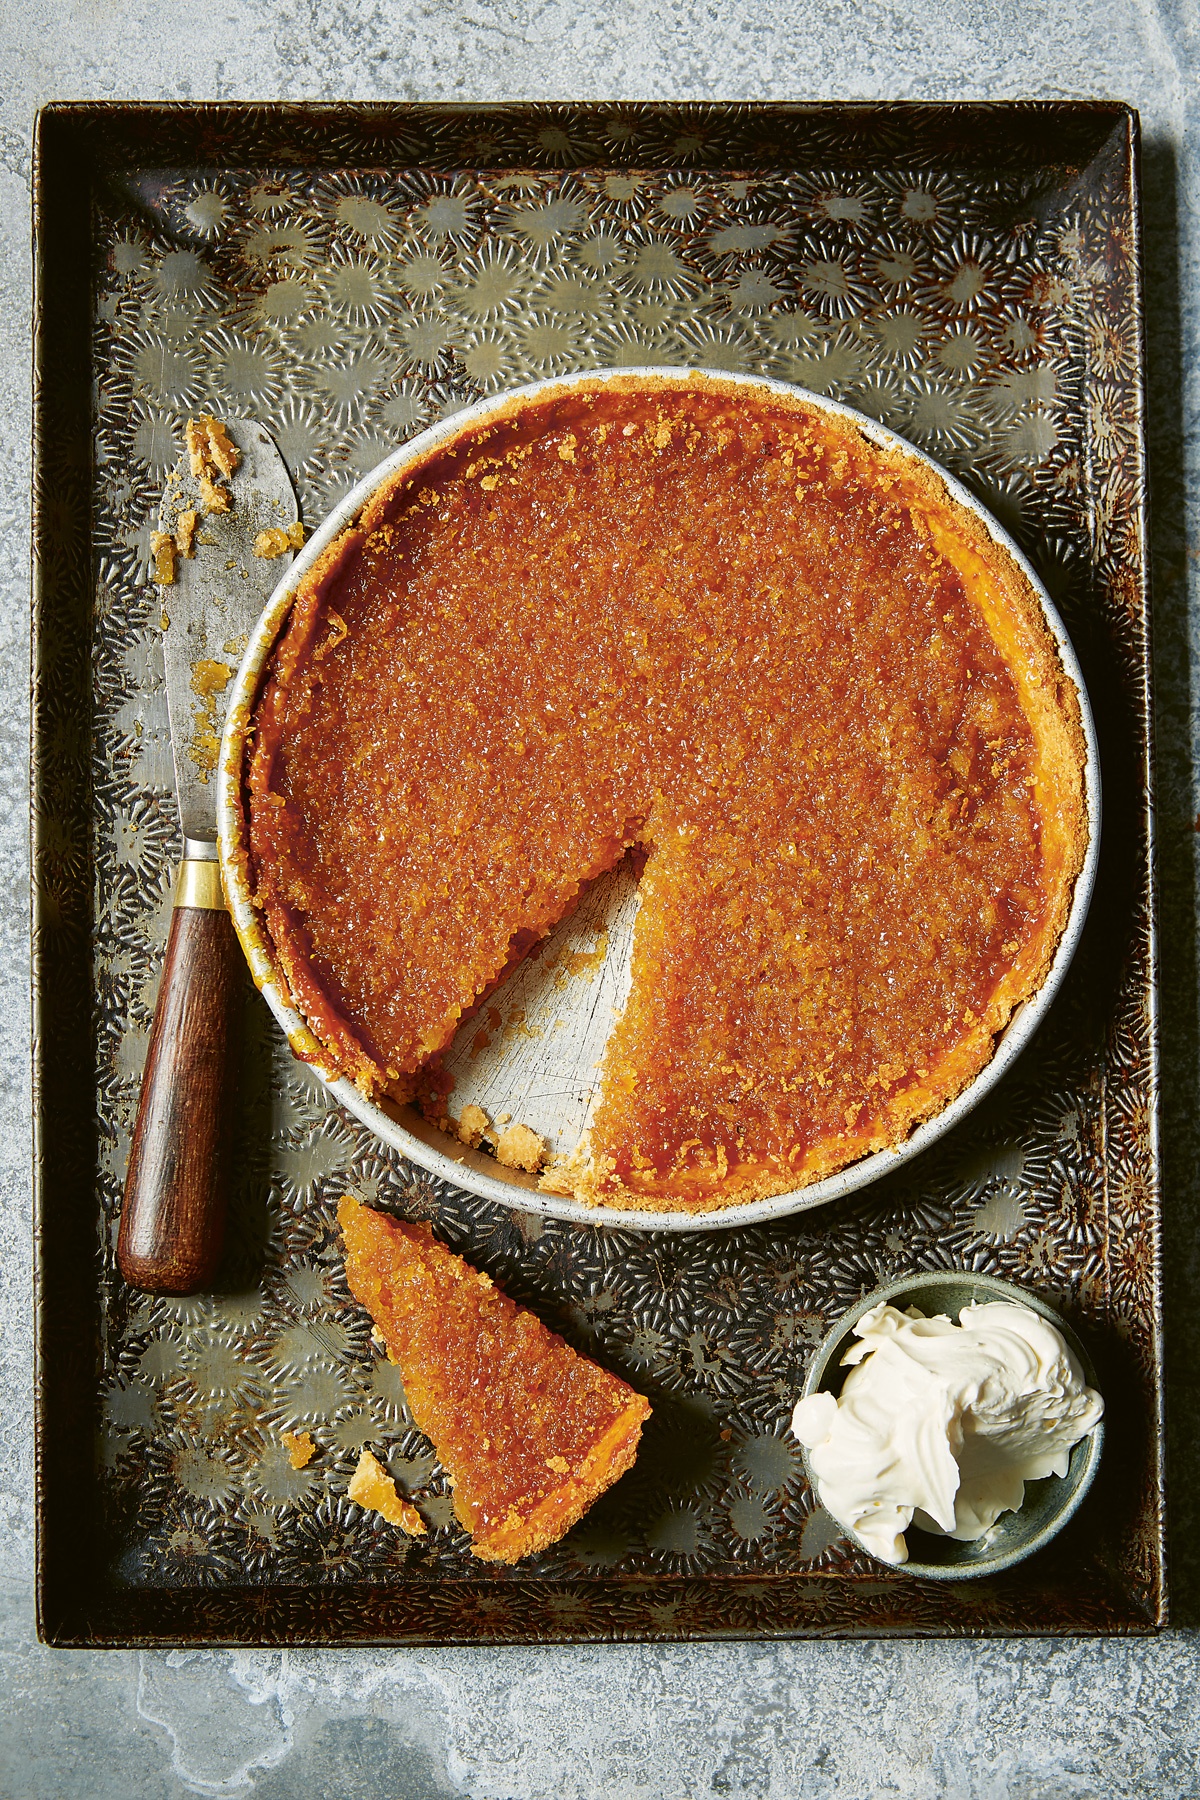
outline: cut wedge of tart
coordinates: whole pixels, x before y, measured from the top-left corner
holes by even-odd
[[[564,394],[515,399],[382,486],[303,578],[257,697],[247,769],[247,879],[287,992],[320,1041],[324,1065],[371,1094],[418,1097],[458,1026],[575,904],[583,885],[635,847],[644,859],[629,998],[608,1042],[589,1139],[542,1185],[610,1206],[695,1212],[789,1192],[903,1140],[979,1075],[1015,1008],[1039,990],[1055,956],[1089,838],[1080,707],[1035,590],[1018,561],[919,457],[874,443],[852,419],[793,396],[683,375],[579,382]]]
[[[455,1514],[471,1536],[473,1553],[482,1560],[513,1563],[556,1542],[633,1463],[649,1404],[622,1381],[580,1355],[472,1267],[437,1241],[427,1225],[394,1220],[345,1195],[338,1206],[350,1290],[372,1316],[402,1377],[408,1406],[416,1425],[429,1437],[452,1482]]]

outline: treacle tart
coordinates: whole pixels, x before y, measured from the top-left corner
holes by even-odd
[[[873,445],[852,420],[794,398],[685,376],[629,379],[514,402],[382,488],[303,579],[258,700],[248,769],[249,879],[292,995],[336,1066],[368,1090],[405,1096],[501,974],[567,912],[584,884],[637,844],[646,851],[628,1002],[609,1043],[590,1141],[543,1183],[608,1205],[696,1210],[791,1190],[903,1138],[979,1073],[1014,1008],[1042,984],[1061,933],[1088,838],[1078,702],[1030,584],[1014,559],[919,459]]]

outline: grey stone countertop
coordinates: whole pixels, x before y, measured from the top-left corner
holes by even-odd
[[[0,1592],[3,1598],[0,1794],[11,1800],[112,1795],[141,1800],[187,1795],[412,1800],[449,1793],[498,1800],[727,1795],[767,1800],[953,1796],[955,1800],[1172,1800],[1200,1794],[1200,1559],[1194,1546],[1200,1457],[1200,1354],[1190,1322],[1200,1226],[1197,1125],[1196,815],[1198,607],[1188,603],[1200,549],[1188,486],[1195,473],[1200,362],[1200,168],[1196,151],[1198,14],[1181,0],[1113,0],[1047,7],[1039,0],[910,0],[910,5],[678,0],[329,0],[220,0],[201,8],[170,0],[23,0],[0,13],[0,435],[7,478],[0,493],[0,1014],[3,1018],[0,1192],[5,1253],[0,1262]],[[1153,1641],[835,1642],[474,1650],[71,1652],[42,1649],[34,1635],[27,911],[29,188],[34,111],[50,99],[1010,98],[1115,97],[1140,107],[1146,138],[1146,240],[1163,944],[1163,1060],[1173,1628]]]

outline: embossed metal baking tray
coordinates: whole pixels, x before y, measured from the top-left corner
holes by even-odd
[[[1164,1622],[1155,992],[1136,116],[1115,103],[1002,106],[59,106],[38,127],[34,778],[40,1631],[54,1643],[421,1642],[1148,1631]],[[1072,969],[1040,1033],[986,1101],[934,1148],[883,1181],[807,1214],[741,1229],[672,1236],[551,1220],[470,1195],[409,1164],[327,1100],[251,992],[232,1235],[216,1293],[180,1301],[132,1294],[115,1272],[116,1220],[178,849],[148,539],[187,415],[199,407],[255,414],[281,443],[310,525],[407,436],[483,395],[548,373],[632,364],[718,367],[781,376],[865,410],[930,452],[998,514],[1048,584],[1078,651],[1098,724],[1107,818],[1095,899]],[[1065,1311],[1092,1353],[1109,1406],[1104,1464],[1081,1512],[1047,1551],[992,1581],[927,1584],[862,1559],[812,1500],[787,1423],[810,1356],[828,1323],[869,1289],[912,1271],[987,1270],[1028,1286]],[[344,1288],[332,1209],[345,1190],[421,1218],[555,1328],[647,1393],[655,1409],[636,1467],[558,1547],[511,1570],[474,1564],[453,1519],[446,1480]],[[372,1446],[436,1528],[417,1544],[345,1499],[361,1446]],[[318,1443],[312,1464],[293,1470],[279,1434],[303,1425]]]

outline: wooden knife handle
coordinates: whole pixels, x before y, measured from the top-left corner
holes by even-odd
[[[119,1270],[130,1285],[150,1292],[188,1294],[204,1288],[211,1280],[221,1256],[230,1180],[244,987],[244,960],[220,890],[217,866],[185,861],[181,870],[146,1061],[138,1115],[129,1158],[117,1251]]]

